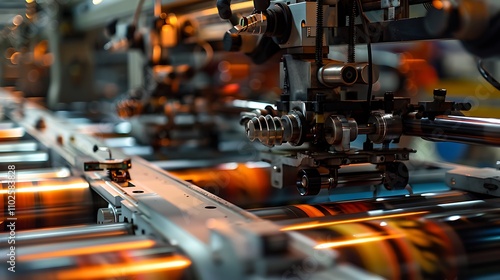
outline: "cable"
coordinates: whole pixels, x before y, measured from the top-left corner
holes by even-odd
[[[315,57],[315,61],[318,67],[318,69],[322,66],[323,62],[323,0],[317,0],[317,10],[316,17],[317,21],[316,26],[316,41],[315,39],[316,46]]]
[[[484,68],[482,60],[483,59],[477,58],[477,67],[479,72],[484,79],[494,87],[498,90],[500,90],[500,83]]]
[[[369,20],[364,13],[361,2],[361,0],[356,0],[358,5],[359,12],[362,18],[362,23],[364,31],[366,38],[365,38],[367,46],[368,64],[368,79],[367,98],[368,106],[369,108],[371,104],[372,94],[373,72],[372,54],[371,43],[371,38],[369,34],[369,30],[368,25],[370,23]]]
[[[357,13],[357,4],[353,0],[352,4],[352,8],[351,13],[349,16],[348,25],[349,23],[349,34],[348,47],[348,51],[347,62],[350,63],[354,63],[355,61],[355,52],[356,36],[357,36],[355,24],[355,20]]]

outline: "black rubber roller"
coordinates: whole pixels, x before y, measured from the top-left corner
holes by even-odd
[[[229,0],[217,0],[217,7],[219,15],[222,19],[230,19],[232,15],[232,12],[230,7],[231,1]]]
[[[229,32],[227,32],[224,34],[223,41],[223,47],[225,51],[229,51],[233,52],[240,51],[242,44],[242,40],[241,36],[237,34],[233,34]]]
[[[405,189],[408,183],[409,179],[409,173],[408,169],[404,163],[400,162],[390,162],[385,164],[384,163],[385,168],[384,181],[384,185],[387,189],[392,190],[400,190]]]
[[[321,178],[320,174],[317,169],[302,169],[297,173],[297,178],[296,185],[300,195],[305,196],[309,196],[316,195],[320,192],[321,188]]]

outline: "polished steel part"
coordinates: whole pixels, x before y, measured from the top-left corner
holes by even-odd
[[[500,197],[500,170],[492,168],[478,168],[462,166],[448,171],[445,176],[445,182],[450,188],[477,193],[485,194],[497,197]]]
[[[92,147],[104,145],[108,136],[97,136],[100,131],[115,132],[113,124],[98,125],[93,132],[74,122],[89,121],[59,118],[27,101],[6,115],[15,122],[2,128],[6,132],[4,140],[34,139],[36,145],[2,145],[4,169],[14,163],[18,172],[18,214],[19,246],[17,253],[18,279],[49,278],[117,278],[291,279],[377,279],[381,278],[337,260],[347,260],[368,271],[390,278],[439,279],[456,277],[457,260],[471,259],[468,267],[464,266],[465,276],[489,278],[499,259],[493,248],[498,247],[498,210],[476,213],[480,207],[497,208],[499,201],[460,201],[448,208],[447,215],[441,215],[441,205],[420,209],[385,204],[392,209],[351,209],[357,216],[330,217],[323,220],[316,217],[282,226],[261,219],[221,198],[220,192],[200,189],[194,180],[187,182],[136,156],[125,162],[112,162],[102,154],[92,154]],[[337,26],[337,15],[346,16],[337,10],[348,1],[325,0],[323,16],[313,1],[286,1],[294,15],[291,36],[278,43],[290,53],[282,62],[289,75],[282,77],[283,92],[292,96],[278,114],[258,115],[247,122],[247,137],[270,147],[288,143],[302,149],[278,151],[279,159],[268,160],[272,169],[272,184],[282,189],[287,178],[296,179],[302,194],[317,194],[321,188],[383,184],[396,188],[406,187],[408,179],[394,176],[409,171],[399,160],[407,160],[412,149],[389,149],[389,142],[397,142],[404,131],[400,114],[404,110],[394,111],[388,106],[379,106],[376,112],[363,105],[356,109],[362,117],[355,120],[350,108],[335,108],[326,112],[322,102],[328,98],[329,106],[335,107],[347,85],[368,83],[368,64],[350,64],[344,69],[322,55],[313,63],[312,54],[328,47],[333,32],[318,33],[323,29]],[[61,88],[74,89],[77,97],[91,98],[91,83],[86,79],[59,79],[89,68],[66,70],[60,67],[61,50],[68,49],[69,58],[90,56],[89,49],[76,35],[73,39],[77,42],[59,44],[64,38],[57,28],[50,28],[51,48],[56,55],[52,87],[48,104],[55,108],[67,93]],[[112,17],[127,17],[136,6],[110,0],[103,3],[86,1],[72,10],[79,16],[73,22],[73,27],[80,31],[101,25]],[[211,45],[219,32],[210,32],[210,26],[228,25],[213,20],[217,10],[208,8],[195,16],[207,19],[199,30],[203,46]],[[261,13],[246,18],[252,21],[247,31],[259,34],[266,33],[270,23]],[[350,143],[360,134],[367,134],[372,142],[384,145],[382,150],[368,146],[364,151],[351,150]],[[393,20],[399,1],[361,1],[387,8],[388,20]],[[178,19],[169,7],[164,15],[157,0],[155,14],[162,25]],[[256,176],[260,173],[241,173],[250,186],[239,190],[244,194],[257,191]],[[493,171],[481,186],[489,191],[496,191],[498,181]],[[22,230],[28,221],[30,227],[60,226],[76,223],[78,228],[61,227],[32,232]],[[3,207],[8,210],[9,179],[2,181]],[[4,213],[3,222],[8,234],[0,236],[0,240],[8,243],[13,231],[6,222],[8,213]],[[12,249],[1,244],[0,254],[3,264]],[[115,181],[112,172],[130,169],[130,174]],[[317,212],[308,205],[297,205],[307,214]],[[84,81],[78,86],[69,87],[63,83],[72,80]],[[56,27],[61,17],[51,17],[49,26]],[[48,171],[48,168],[67,168],[68,172]],[[6,271],[1,271],[0,278],[13,277]],[[140,0],[146,10],[153,3]],[[168,151],[157,162],[173,156]],[[331,210],[335,206],[319,207],[315,210]],[[223,178],[226,187],[234,178]],[[118,150],[117,158],[129,158]],[[169,5],[187,4],[168,0]],[[487,252],[490,263],[482,263]],[[359,259],[352,258],[360,247]],[[134,144],[113,142],[118,146]],[[55,1],[42,1],[45,6]],[[194,163],[186,158],[187,166]],[[164,47],[174,41],[161,43]],[[114,169],[107,173],[102,168]]]
[[[355,65],[346,64],[342,63],[337,63],[333,62],[321,67],[317,73],[318,77],[317,77],[319,82],[326,86],[333,87],[344,85],[346,86],[354,84],[358,79],[358,72]]]
[[[262,13],[258,13],[245,17],[241,18],[240,21],[239,25],[234,26],[234,27],[236,34],[238,34],[244,32],[247,34],[257,35],[266,33],[267,27],[267,18],[266,14]]]
[[[50,244],[59,242],[63,242],[83,240],[91,240],[99,238],[107,238],[132,234],[132,225],[123,223],[114,223],[116,224],[104,225],[82,225],[58,227],[43,229],[39,229],[19,231],[16,235],[16,241],[24,246],[30,246],[44,244]],[[9,241],[10,232],[0,234],[0,246],[5,247],[9,247],[8,239]]]
[[[416,136],[435,141],[452,141],[465,143],[491,145],[492,146],[500,146],[500,121],[496,119],[484,118],[478,118],[458,116],[447,116],[441,115],[433,119],[405,119],[403,122],[403,130],[406,135]]]
[[[9,279],[31,279],[35,278],[52,279],[92,279],[121,277],[135,277],[180,279],[194,277],[190,271],[191,261],[180,253],[176,248],[167,244],[163,244],[152,239],[142,236],[117,235],[101,236],[97,235],[91,239],[78,239],[39,245],[24,246],[17,248],[16,273],[13,277],[9,275]],[[0,252],[6,257],[9,252],[9,248],[1,248]],[[4,270],[0,272],[0,276],[7,277],[11,271]]]
[[[304,218],[315,218],[357,213],[361,214],[368,211],[379,210],[389,211],[395,209],[424,209],[428,209],[447,205],[450,207],[443,207],[442,210],[452,211],[448,208],[453,206],[453,203],[476,200],[475,195],[460,191],[448,191],[450,192],[428,193],[382,198],[376,198],[364,200],[345,201],[317,204],[299,204],[276,207],[258,208],[248,210],[252,213],[264,219],[276,221],[290,220]],[[473,204],[479,208],[487,208],[491,206],[491,203],[486,202],[483,204]]]
[[[354,186],[361,186],[380,185],[384,180],[384,173],[379,171],[366,172],[340,172],[336,169],[328,174],[321,175],[316,169],[301,169],[298,174],[296,186],[300,194],[304,196],[311,195],[317,195],[322,188],[338,188]]]
[[[355,63],[355,66],[358,73],[358,83],[367,84],[368,84],[369,79],[369,67],[370,67],[368,63]],[[377,65],[372,65],[372,80],[374,84],[378,81],[380,72],[379,71],[378,67],[375,66]]]
[[[9,212],[13,209],[16,219],[16,229],[20,230],[25,229],[32,229],[42,227],[60,226],[82,224],[95,223],[96,217],[95,207],[100,204],[93,199],[92,192],[87,181],[79,177],[73,177],[49,179],[25,178],[21,176],[15,182],[15,192],[10,193],[10,189],[8,187],[12,185],[12,179],[5,178],[1,181],[2,187],[0,194],[6,198],[15,194],[15,208],[9,208],[8,200],[1,200],[0,204],[2,211],[2,219],[6,219],[11,216]],[[8,230],[6,227],[8,223],[4,223],[1,230]]]
[[[0,143],[0,152],[29,152],[36,151],[37,147],[37,143],[33,141],[11,141],[9,142],[4,142]]]
[[[64,168],[53,168],[31,169],[16,170],[16,179],[20,181],[41,180],[61,178],[68,178],[71,174],[70,169],[62,167]],[[8,170],[7,172],[0,172],[0,178],[7,178],[8,174]]]
[[[83,178],[77,177],[55,178],[38,181],[28,176],[25,182],[19,182],[17,195],[20,201],[29,201],[35,197],[55,199],[52,203],[44,204],[43,213],[50,215],[45,218],[32,210],[41,208],[36,201],[27,204],[24,211],[20,203],[16,211],[20,233],[25,223],[36,223],[37,219],[43,218],[42,226],[56,226],[95,223],[100,208],[103,215],[100,221],[132,224],[133,234],[129,244],[137,244],[138,236],[152,236],[155,238],[138,241],[152,244],[151,250],[158,252],[154,244],[166,242],[174,244],[187,256],[182,259],[185,264],[197,263],[190,267],[196,275],[215,279],[222,275],[232,279],[254,278],[255,274],[265,278],[280,275],[289,267],[308,257],[314,257],[314,250],[302,239],[282,233],[277,226],[270,222],[262,220],[242,209],[192,184],[176,178],[138,157],[131,157],[132,166],[129,170],[131,179],[126,185],[110,181],[105,171],[84,171],[84,162],[105,162],[107,154],[93,152],[93,146],[103,144],[90,135],[81,134],[76,128],[42,109],[27,103],[21,115],[10,115],[12,119],[24,128],[38,142],[51,148],[57,163],[63,163],[71,168],[71,173],[82,174]],[[50,244],[42,247],[28,246],[21,252],[26,258],[18,260],[26,270],[19,274],[19,278],[41,273],[32,263],[47,263],[47,267],[52,268],[54,263],[48,261],[60,257],[69,262],[69,266],[61,267],[44,276],[51,277],[79,268],[73,264],[88,256],[80,257],[79,252],[90,252],[94,255],[101,250],[112,249],[122,256],[129,246],[116,247],[113,243],[122,244],[122,237],[76,241]],[[318,273],[340,270],[334,264],[335,256],[330,252],[318,260]],[[45,120],[44,130],[38,130],[34,126],[41,117]],[[113,150],[113,158],[126,158],[120,151]],[[63,216],[74,215],[70,222]],[[111,211],[115,217],[106,218]],[[241,250],[241,248],[255,248],[255,250]],[[263,271],[257,267],[269,266]],[[348,269],[352,275],[356,269]],[[89,212],[81,213],[78,208]],[[136,267],[127,263],[127,267]],[[104,259],[107,264],[111,259]],[[60,234],[66,230],[61,228]]]
[[[375,128],[375,132],[368,135],[369,139],[374,143],[378,144],[391,141],[400,138],[403,132],[403,124],[400,116],[395,115],[391,114],[380,114],[376,113],[371,115],[369,121]]]
[[[325,139],[328,144],[335,146],[335,151],[350,151],[350,143],[355,140],[358,136],[359,131],[358,126],[354,118],[345,118],[344,116],[330,115],[325,121],[324,125],[324,129]]]
[[[302,140],[303,136],[302,117],[300,113],[301,112],[293,111],[281,117],[273,117],[269,115],[256,117],[252,118],[246,125],[246,133],[250,141],[253,141],[257,139],[263,144],[269,147],[272,147],[276,145],[280,145],[286,142],[290,143],[292,145],[298,145]]]

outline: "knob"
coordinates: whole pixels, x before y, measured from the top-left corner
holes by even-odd
[[[297,178],[296,185],[300,195],[305,196],[317,195],[321,189],[321,176],[317,169],[302,169],[297,173]]]
[[[386,188],[390,190],[400,190],[405,189],[408,183],[409,179],[409,173],[408,169],[404,163],[400,162],[389,162],[384,164],[385,170],[383,183]]]
[[[100,224],[106,224],[115,223],[116,221],[116,216],[114,211],[112,210],[114,209],[106,208],[100,208],[99,210],[98,208],[97,219],[97,223]]]

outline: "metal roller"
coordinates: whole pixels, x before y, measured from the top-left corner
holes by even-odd
[[[368,211],[379,210],[407,209],[419,207],[435,207],[439,204],[444,205],[451,203],[474,200],[474,195],[468,193],[457,191],[449,191],[451,192],[420,194],[416,195],[362,200],[316,204],[302,204],[263,208],[251,209],[248,211],[264,219],[276,221],[304,218],[313,218],[346,214],[363,213]]]
[[[39,180],[47,179],[66,178],[72,174],[68,168],[42,168],[40,169],[31,169],[15,170],[16,181]],[[0,172],[0,180],[3,180],[8,177],[8,171],[4,172]]]
[[[355,83],[358,79],[358,72],[355,65],[340,63],[334,62],[336,63],[330,63],[320,68],[318,72],[318,80],[322,85],[328,86],[351,85]]]
[[[398,211],[382,214],[376,210],[363,217],[356,215],[344,215],[340,218],[315,220],[284,226],[281,231],[294,231],[305,235],[317,242],[314,248],[318,250],[335,250],[342,256],[342,260],[388,279],[495,279],[498,275],[498,263],[500,263],[500,208],[490,208],[499,204],[497,200],[489,204],[489,208],[478,208],[475,201],[456,202],[446,211],[439,213],[428,210]]]
[[[100,202],[98,198],[94,197],[88,183],[84,179],[77,177],[69,177],[67,178],[42,180],[20,181],[15,182],[15,194],[8,189],[10,182],[7,180],[1,181],[2,187],[0,191],[0,206],[2,210],[2,221],[11,216],[17,218],[16,225],[17,230],[45,227],[64,226],[91,223],[95,223],[96,219],[96,211]],[[10,210],[14,210],[13,215],[9,215],[9,205],[12,204]],[[2,230],[8,230],[3,223]]]
[[[60,242],[83,240],[90,240],[107,237],[114,237],[128,235],[132,234],[132,224],[116,223],[117,224],[98,225],[84,225],[43,229],[16,231],[15,239],[18,244],[22,244],[22,246],[29,246],[43,244],[48,244]],[[10,232],[0,234],[0,247],[10,247],[9,242]]]
[[[426,119],[403,119],[403,133],[412,136],[418,136],[429,140],[440,141],[450,141],[474,144],[479,144],[495,146],[500,146],[500,123],[497,119],[479,118],[456,116],[446,116],[437,116],[434,120]]]
[[[46,168],[50,166],[48,153],[45,151],[28,151],[26,152],[10,152],[0,153],[0,170],[7,170],[8,165],[15,165],[17,169],[29,169]]]
[[[120,236],[116,237],[106,237],[95,239],[53,243],[29,246],[18,246],[15,251],[15,274],[5,269],[0,272],[0,278],[5,279],[132,279],[190,279],[194,277],[189,270],[191,263],[190,259],[180,254],[175,247],[163,244],[143,236]],[[0,261],[5,263],[10,261],[10,248],[0,249],[1,257]]]

